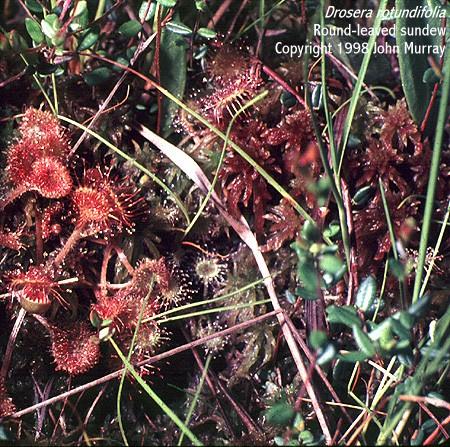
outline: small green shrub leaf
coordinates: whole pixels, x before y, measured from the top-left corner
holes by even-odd
[[[328,320],[330,323],[343,324],[349,327],[353,327],[354,325],[361,326],[361,321],[358,316],[355,309],[350,306],[342,306],[330,305],[326,310],[328,316]]]
[[[98,30],[90,30],[82,37],[79,43],[78,47],[78,51],[83,51],[88,49],[92,47],[98,41],[99,35],[99,34]]]
[[[271,425],[283,427],[290,425],[292,420],[295,415],[295,411],[289,403],[284,401],[282,401],[275,404],[266,412],[266,416],[267,422]]]
[[[171,8],[175,6],[176,4],[176,0],[157,0],[159,4],[160,4],[165,7]]]
[[[121,25],[119,28],[119,33],[120,33],[125,36],[125,37],[130,38],[136,35],[141,30],[142,26],[139,21],[135,20],[129,20]]]
[[[322,347],[328,342],[328,338],[326,333],[322,331],[312,331],[309,337],[309,340],[312,348],[316,350],[320,349]]]
[[[39,44],[43,42],[45,37],[38,22],[30,18],[26,18],[25,21],[25,25],[28,33],[32,39],[36,44]]]
[[[356,192],[352,200],[353,204],[356,206],[362,206],[366,204],[372,195],[373,193],[373,189],[371,185],[360,188],[357,192]]]
[[[40,14],[43,12],[43,8],[42,7],[37,1],[38,0],[25,0],[25,4],[30,11],[36,13]]]
[[[139,10],[139,19],[142,21],[148,21],[154,17],[156,9],[156,4],[155,2],[143,1]]]
[[[197,34],[207,39],[212,39],[216,37],[217,36],[217,32],[211,29],[203,27],[203,28],[198,29]]]
[[[375,278],[373,276],[369,276],[363,280],[358,289],[356,297],[355,304],[362,312],[366,313],[370,309],[374,302],[376,295],[377,286]]]
[[[375,347],[372,342],[368,335],[362,330],[360,326],[354,325],[352,328],[354,338],[360,350],[368,357],[372,357],[375,355],[376,351]]]
[[[84,77],[85,81],[88,85],[93,86],[101,84],[111,78],[112,72],[109,68],[105,67],[101,67],[96,69],[91,72],[84,75]]]
[[[320,233],[319,229],[316,224],[308,220],[304,223],[301,233],[302,238],[311,243],[319,241],[321,236]]]
[[[191,35],[192,33],[192,29],[180,22],[176,21],[172,21],[168,23],[167,22],[166,28],[170,31],[176,34],[185,35]]]
[[[339,273],[342,269],[343,265],[344,265],[341,259],[340,259],[336,256],[329,254],[322,256],[321,257],[319,261],[320,268],[325,272],[330,274],[331,275],[335,275]]]

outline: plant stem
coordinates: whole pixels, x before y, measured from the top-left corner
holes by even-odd
[[[390,215],[387,200],[385,195],[384,186],[382,182],[381,178],[378,178],[381,196],[389,232],[392,249],[393,254],[395,261],[399,262],[399,259],[395,236],[394,229]],[[399,287],[401,303],[401,308],[405,309],[406,305],[404,285],[402,281],[399,277]]]
[[[450,200],[447,205],[447,209],[441,228],[435,247],[433,251],[433,257],[431,262],[427,270],[426,276],[423,282],[420,292],[419,296],[422,296],[425,292],[427,284],[432,272],[435,262],[436,257],[438,253],[443,240],[444,235],[450,218]]]
[[[12,330],[9,337],[7,346],[6,351],[4,356],[0,373],[0,379],[6,379],[15,345],[16,340],[26,314],[27,313],[25,309],[21,308],[18,314]]]
[[[27,190],[25,186],[22,185],[17,187],[8,193],[5,198],[0,200],[0,211],[3,211],[6,206],[7,206],[26,192],[27,192]]]
[[[358,103],[364,81],[374,48],[381,26],[382,19],[387,5],[387,0],[381,0],[373,27],[374,28],[373,33],[369,39],[368,44],[367,51],[364,56],[353,92],[351,101],[344,126],[344,132],[340,147],[340,158],[338,168],[336,173],[339,178],[340,175],[345,153],[351,130],[351,127]]]
[[[417,264],[412,301],[414,303],[418,300],[421,289],[421,285],[426,258],[426,254],[434,207],[434,201],[440,164],[445,126],[448,118],[447,109],[450,93],[450,53],[447,49],[446,61],[444,65],[443,74],[444,78],[435,137],[431,164],[423,222],[421,230],[421,235],[418,260]]]
[[[105,7],[106,1],[107,0],[98,0],[98,4],[94,19],[94,21],[97,20],[103,15]]]
[[[68,254],[81,238],[82,228],[76,227],[56,257],[52,263],[53,268],[56,270],[61,266],[65,259]]]

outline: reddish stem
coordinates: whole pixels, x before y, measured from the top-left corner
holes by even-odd
[[[0,211],[3,211],[6,206],[7,206],[26,192],[27,192],[27,188],[23,185],[19,185],[14,189],[10,191],[4,199],[0,200]]]
[[[65,259],[68,254],[78,242],[82,236],[81,236],[83,229],[82,227],[76,227],[54,260],[52,264],[53,267],[56,271],[61,265]]]
[[[106,295],[107,291],[107,270],[109,261],[111,256],[112,246],[113,245],[108,245],[105,249],[103,256],[103,258],[101,270],[100,282],[100,286],[102,293]]]
[[[306,104],[302,97],[278,74],[274,71],[268,67],[264,65],[262,65],[262,69],[265,73],[279,84],[285,90],[292,94],[301,105],[305,108],[306,108]]]
[[[42,224],[42,214],[37,205],[35,205],[35,230],[36,252],[36,261],[38,265],[41,265],[43,261],[43,247]]]

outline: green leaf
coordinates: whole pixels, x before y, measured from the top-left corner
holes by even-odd
[[[206,1],[204,0],[195,0],[196,9],[199,11],[206,11],[207,7]]]
[[[340,226],[338,222],[336,221],[332,221],[329,225],[324,231],[323,233],[324,237],[333,238],[339,234],[340,232]]]
[[[156,4],[155,2],[143,1],[139,10],[139,19],[142,21],[148,21],[154,17],[156,10]]]
[[[373,189],[371,185],[363,187],[357,191],[352,200],[353,204],[356,206],[362,206],[366,204],[370,198],[373,192]]]
[[[395,334],[402,340],[409,340],[411,336],[411,333],[409,329],[402,324],[402,322],[396,319],[392,318],[391,321],[391,326]]]
[[[309,292],[316,296],[318,283],[318,273],[314,264],[313,259],[308,258],[301,262],[301,260],[298,264],[297,271],[298,278],[301,282],[303,287]]]
[[[360,326],[354,325],[352,328],[354,338],[358,346],[363,353],[368,357],[373,357],[376,353],[376,349],[368,335],[362,330]]]
[[[59,22],[57,16],[54,14],[49,14],[46,18],[41,21],[41,27],[42,31],[49,39],[53,39],[56,35],[59,29]]]
[[[86,73],[84,76],[85,81],[89,86],[93,86],[101,84],[111,78],[112,72],[109,68],[105,67],[101,67],[96,69],[89,73]]]
[[[317,298],[317,292],[316,290],[312,291],[307,289],[303,287],[297,287],[295,291],[296,295],[297,295],[306,300],[313,301],[315,301]]]
[[[36,44],[39,44],[43,42],[45,37],[38,22],[30,18],[25,18],[25,25],[28,33],[32,39]]]
[[[363,361],[367,359],[367,355],[363,352],[356,351],[354,352],[350,352],[343,354],[339,355],[339,359],[340,359],[347,362],[354,363]]]
[[[90,30],[85,33],[81,39],[78,46],[77,50],[79,51],[83,51],[90,48],[98,41],[99,36],[99,32],[96,28],[95,30]]]
[[[197,33],[202,37],[209,39],[215,38],[217,36],[217,32],[213,30],[208,28],[203,27],[199,29],[198,29]]]
[[[440,79],[433,68],[428,68],[425,72],[423,77],[423,81],[424,83],[433,84],[433,85],[437,83]]]
[[[342,306],[330,305],[326,310],[328,317],[328,321],[331,323],[343,324],[349,327],[356,325],[361,327],[361,322],[354,308],[350,306]]]
[[[171,8],[175,6],[176,4],[176,0],[157,0],[159,4],[160,4],[165,7]]]
[[[395,258],[390,258],[388,262],[389,262],[389,267],[391,271],[397,279],[401,280],[405,279],[407,274],[405,268],[404,264],[399,260],[393,259]]]
[[[302,238],[311,243],[319,241],[321,236],[318,228],[315,224],[308,220],[306,220],[302,228],[301,233]]]
[[[180,22],[174,21],[169,21],[166,26],[167,30],[168,30],[176,34],[185,35],[191,35],[192,33],[192,29]]]
[[[359,308],[362,312],[366,313],[370,309],[374,302],[376,296],[377,284],[375,279],[373,276],[369,276],[363,280],[358,289],[355,301],[355,306]]]
[[[427,294],[426,294],[409,307],[408,312],[412,316],[417,319],[423,317],[426,313],[431,302],[431,295]]]
[[[80,0],[76,5],[76,6],[73,17],[76,18],[80,16],[86,12],[87,10],[87,1],[85,0]]]
[[[341,259],[340,259],[336,256],[328,254],[328,255],[321,256],[320,260],[319,261],[320,268],[325,272],[330,274],[331,275],[335,275],[341,271],[343,265],[344,265]]]
[[[160,58],[161,76],[161,80],[162,86],[171,92],[176,98],[180,99],[183,97],[186,83],[187,64],[186,51],[186,44],[183,38],[174,33],[164,30],[162,34]],[[173,121],[179,107],[167,98],[164,98],[163,103],[162,134],[166,138],[172,131],[172,127]]]
[[[432,94],[433,85],[425,83],[423,81],[425,73],[430,67],[428,59],[430,53],[421,54],[417,52],[409,51],[405,51],[407,45],[415,44],[420,45],[441,45],[442,36],[403,36],[401,31],[407,28],[412,29],[424,29],[427,25],[433,28],[441,28],[440,19],[436,17],[428,18],[418,18],[400,17],[396,19],[397,39],[397,43],[399,47],[399,52],[398,57],[399,61],[401,78],[404,92],[410,111],[415,121],[419,124],[423,119],[426,111]],[[396,0],[396,10],[403,11],[413,10],[414,8],[427,6],[427,0]]]
[[[120,26],[118,31],[123,35],[128,38],[130,38],[136,35],[141,30],[142,26],[139,21],[135,20],[129,20]]]
[[[316,331],[312,331],[309,337],[309,339],[311,346],[314,350],[317,350],[324,346],[328,341],[328,339],[327,335],[324,331],[320,331],[314,330]]]
[[[295,411],[290,404],[284,401],[282,401],[275,404],[271,407],[269,409],[266,413],[266,417],[268,424],[283,427],[290,425],[292,420],[295,415]]]
[[[325,364],[330,362],[331,361],[336,357],[337,353],[336,347],[332,343],[328,343],[326,346],[319,351],[319,356],[318,356],[316,361],[319,366],[325,365]]]
[[[35,13],[39,13],[39,14],[43,12],[43,9],[41,5],[35,0],[25,0],[25,4],[30,11]]]

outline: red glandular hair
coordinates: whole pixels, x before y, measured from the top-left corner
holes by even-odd
[[[40,155],[56,156],[61,162],[69,155],[70,149],[67,137],[64,129],[57,118],[48,111],[43,111],[32,108],[28,108],[19,126],[19,131],[23,140],[27,142],[34,151],[38,151]]]
[[[137,324],[142,307],[145,299],[147,299],[147,304],[143,311],[143,319],[154,316],[159,310],[162,302],[158,297],[169,290],[170,280],[170,273],[163,257],[158,260],[152,260],[148,259],[141,261],[134,273],[133,277],[128,286],[118,291],[111,296],[108,296],[101,292],[97,293],[97,303],[92,305],[92,310],[103,320],[111,320],[113,325],[119,332],[123,329],[133,329]]]
[[[59,287],[50,274],[41,266],[30,266],[27,272],[18,271],[9,275],[9,288],[15,298],[17,298],[24,309],[32,313],[44,313],[50,306],[53,299],[62,300],[59,291]]]
[[[253,204],[253,210],[255,222],[255,230],[257,234],[262,234],[264,222],[263,216],[265,210],[266,204],[272,197],[268,189],[267,183],[255,168],[234,151],[230,151],[225,159],[223,167],[219,174],[221,181],[225,198],[230,212],[237,216],[239,213],[239,202],[245,207],[248,207],[251,197]],[[251,156],[256,163],[270,173],[280,172],[280,168],[277,166],[276,161],[262,136],[265,129],[265,125],[256,121],[250,121],[244,126],[237,126],[233,133],[233,140]]]
[[[7,392],[6,386],[3,378],[1,376],[0,378],[0,418],[2,417],[6,417],[10,415],[16,411],[15,405],[13,403]]]
[[[281,147],[284,166],[284,170],[295,177],[292,183],[293,189],[293,194],[297,196],[304,196],[309,207],[312,208],[315,206],[315,197],[308,189],[309,184],[317,180],[322,168],[318,149],[309,111],[305,110],[296,110],[289,114],[280,122],[276,128],[269,129],[262,135],[268,145],[273,146]]]
[[[379,190],[378,180],[380,179],[383,185],[396,237],[402,237],[402,232],[419,212],[419,201],[414,196],[425,193],[428,169],[430,162],[430,149],[428,143],[423,141],[419,130],[410,115],[405,100],[401,100],[384,111],[380,111],[369,124],[366,139],[366,147],[363,152],[354,150],[349,159],[349,175],[358,188],[370,185],[377,191],[371,200],[361,209],[354,210],[354,226],[357,243],[361,250],[358,259],[361,270],[370,264],[372,268],[377,268],[373,260],[378,261],[382,260],[391,247],[384,209]]]
[[[98,363],[100,355],[99,341],[98,336],[90,327],[88,323],[83,321],[78,321],[73,323],[67,323],[61,326],[51,325],[49,328],[51,339],[51,351],[54,358],[56,370],[66,372],[72,375],[84,374]]]
[[[34,190],[46,198],[57,198],[67,196],[72,188],[72,181],[66,165],[70,151],[70,147],[64,130],[57,119],[49,113],[31,108],[26,111],[19,128],[19,139],[9,147],[7,157],[7,172],[10,183],[15,186],[17,190],[22,192]]]
[[[259,62],[253,62],[243,49],[239,49],[228,45],[226,45],[219,49],[208,66],[208,71],[211,77],[212,88],[198,102],[198,104],[201,114],[214,123],[218,127],[223,129],[227,126],[229,121],[245,103],[254,97],[263,82],[261,76]]]
[[[6,231],[0,229],[0,247],[4,247],[13,250],[19,251],[23,248],[23,244],[20,240],[20,232],[16,232]]]
[[[83,185],[75,190],[72,196],[72,201],[77,214],[76,221],[77,227],[93,234],[101,232],[110,234],[121,231],[125,228],[130,229],[134,226],[132,220],[140,211],[139,207],[144,200],[140,198],[136,198],[137,193],[131,190],[131,188],[124,184],[115,182],[106,175],[98,168],[86,170],[83,182]]]
[[[42,236],[45,241],[53,236],[59,235],[61,231],[61,226],[59,222],[58,224],[57,218],[62,212],[64,208],[62,202],[54,202],[48,206],[43,210],[42,217]]]

